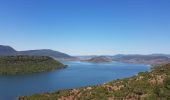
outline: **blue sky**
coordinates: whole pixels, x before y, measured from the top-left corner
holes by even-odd
[[[170,54],[170,45],[169,47],[170,39],[170,0],[0,0],[0,45],[9,45],[19,50],[37,49],[41,49],[45,48],[64,52],[73,55],[96,55],[116,54],[120,53],[127,54],[140,54],[161,53],[165,53]]]

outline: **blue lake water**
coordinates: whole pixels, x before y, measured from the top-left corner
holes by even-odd
[[[117,79],[119,79],[129,77],[135,75],[139,72],[149,71],[150,67],[146,65],[131,64],[114,62],[110,63],[102,63],[98,64],[94,63],[74,62],[64,62],[64,64],[68,65],[68,67],[64,69],[58,70],[52,72],[40,73],[26,75],[10,76],[0,76],[0,100],[16,100],[18,96],[27,95],[31,95],[35,93],[53,92],[54,91],[64,89],[76,88],[86,86],[92,85],[101,84]]]

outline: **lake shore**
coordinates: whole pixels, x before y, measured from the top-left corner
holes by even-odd
[[[98,100],[115,100],[119,99],[132,100],[144,99],[151,100],[159,99],[163,99],[165,100],[169,98],[170,94],[169,95],[170,89],[169,87],[170,83],[170,77],[169,79],[170,73],[170,64],[165,64],[163,65],[155,66],[151,72],[141,72],[136,76],[131,77],[113,81],[102,85],[91,86],[80,88],[65,90],[58,91],[51,93],[39,94],[35,94],[31,96],[25,96],[19,97],[19,100],[28,100],[45,99],[56,100],[54,99],[63,100],[68,100],[66,99],[73,100],[79,100],[94,99],[94,98]]]

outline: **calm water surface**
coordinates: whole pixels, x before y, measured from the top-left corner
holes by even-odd
[[[114,62],[110,63],[106,63],[98,64],[92,63],[72,62],[63,62],[68,65],[69,65],[67,68],[51,72],[32,74],[27,75],[9,76],[0,76],[0,100],[16,100],[18,96],[26,95],[30,95],[36,93],[52,92],[57,90],[73,88],[81,87],[91,85],[102,84],[108,82],[112,80],[117,79],[128,77],[135,75],[139,72],[143,71],[147,71],[150,70],[150,67],[146,65],[129,64],[123,63]]]

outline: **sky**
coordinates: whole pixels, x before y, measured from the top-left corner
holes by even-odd
[[[62,52],[67,53],[71,55],[102,55],[125,54],[144,54],[161,53],[170,54],[170,45],[169,47],[170,39],[170,0],[0,0],[0,45],[8,45],[13,47],[17,50],[21,51],[22,50],[45,49],[51,49]]]

